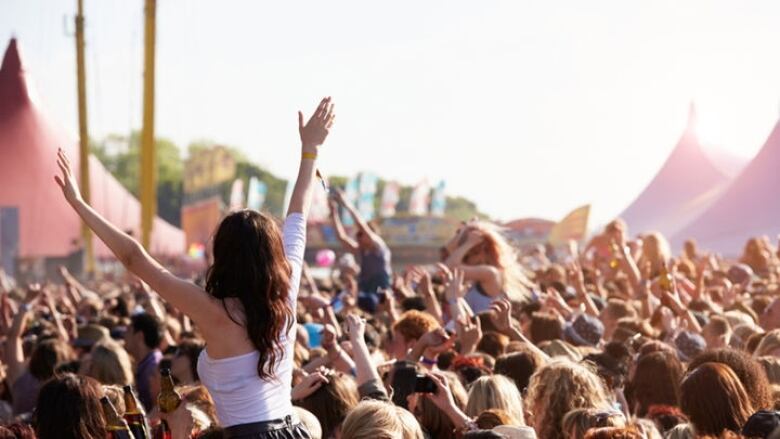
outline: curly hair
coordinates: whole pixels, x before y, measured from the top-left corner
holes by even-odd
[[[704,363],[711,362],[722,363],[730,367],[739,379],[750,398],[753,408],[757,410],[764,409],[770,409],[773,405],[773,398],[771,394],[771,387],[768,380],[766,372],[763,367],[756,359],[751,357],[748,353],[728,348],[723,348],[704,352],[693,359],[688,366],[687,372],[690,373]]]
[[[426,333],[440,326],[437,320],[431,314],[415,310],[411,310],[402,314],[397,322],[393,324],[392,330],[399,332],[406,342],[419,339]]]
[[[284,328],[289,332],[294,322],[294,315],[288,299],[291,285],[291,268],[285,257],[283,241],[279,228],[273,219],[265,214],[250,210],[241,210],[225,217],[219,226],[214,237],[213,252],[214,262],[207,271],[205,289],[212,296],[221,300],[226,312],[235,323],[246,327],[248,338],[260,354],[257,367],[258,375],[265,380],[271,377],[284,352],[280,337]],[[243,315],[236,317],[231,314],[225,302],[226,298],[237,298],[243,306]]]
[[[583,365],[564,360],[555,360],[540,368],[531,378],[525,404],[531,414],[531,425],[536,431],[539,439],[563,439],[561,424],[563,417],[570,411],[577,408],[610,408],[610,401],[604,383],[595,372]]]

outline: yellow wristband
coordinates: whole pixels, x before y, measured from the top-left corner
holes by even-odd
[[[303,152],[302,155],[302,159],[306,159],[315,160],[317,157],[317,153],[309,152]]]

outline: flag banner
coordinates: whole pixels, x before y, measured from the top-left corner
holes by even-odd
[[[400,185],[396,182],[386,182],[384,188],[381,202],[379,215],[386,218],[395,216],[396,212],[396,206],[400,199]]]
[[[367,221],[374,219],[375,209],[374,202],[377,186],[378,178],[376,175],[369,173],[362,173],[360,177],[357,207],[359,214]]]
[[[351,204],[355,205],[357,201],[359,193],[359,175],[350,179],[347,183],[344,192],[346,201]],[[352,218],[347,211],[342,209],[341,216],[342,224],[347,227],[353,226],[354,222]]]
[[[552,245],[557,246],[562,245],[571,240],[580,241],[584,239],[587,233],[590,209],[590,205],[585,205],[575,209],[565,216],[561,221],[554,225],[549,235],[548,240]]]
[[[428,207],[430,195],[430,185],[426,179],[424,179],[413,188],[410,199],[409,208],[410,215],[425,216],[428,214]]]
[[[250,177],[247,193],[247,208],[254,210],[259,211],[262,207],[266,198],[267,190],[267,185],[256,177]]]
[[[243,180],[239,179],[235,179],[232,184],[231,189],[230,195],[229,210],[234,211],[239,210],[243,208],[244,192],[244,187]]]
[[[445,192],[446,184],[444,180],[441,180],[434,190],[431,202],[430,211],[431,209],[431,215],[436,216],[444,216],[446,208],[446,197]]]

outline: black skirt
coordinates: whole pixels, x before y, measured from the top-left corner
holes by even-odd
[[[292,416],[288,416],[283,419],[253,423],[237,425],[225,428],[226,437],[232,439],[311,439],[311,436],[306,428],[296,418],[294,422]]]

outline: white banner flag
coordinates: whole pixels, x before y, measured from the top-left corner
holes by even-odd
[[[229,209],[231,212],[243,209],[244,191],[244,187],[242,179],[235,179],[232,184],[231,189],[230,196]]]
[[[414,187],[410,198],[409,211],[410,214],[420,216],[426,216],[428,213],[428,207],[430,191],[430,185],[426,179],[424,179]]]
[[[399,202],[400,196],[400,185],[396,182],[386,182],[383,192],[380,208],[380,217],[391,217],[395,216],[397,203]]]
[[[445,181],[441,180],[434,190],[431,202],[431,215],[436,216],[444,216],[446,208]]]
[[[247,193],[247,208],[258,211],[262,208],[267,194],[267,187],[265,183],[261,181],[256,177],[250,177]]]

